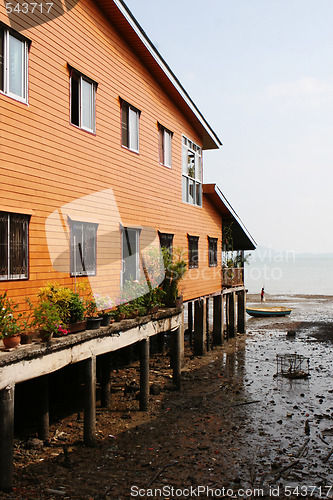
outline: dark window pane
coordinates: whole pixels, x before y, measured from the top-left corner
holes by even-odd
[[[193,236],[188,236],[188,246],[189,268],[198,268],[198,243],[199,237]]]
[[[4,32],[1,28],[0,31],[0,90],[4,91]]]
[[[0,217],[0,277],[8,277],[8,215],[3,213]]]
[[[75,125],[80,126],[79,113],[80,106],[79,105],[79,101],[80,83],[79,85],[80,80],[79,76],[75,73],[73,71],[71,78],[71,123]]]
[[[173,246],[173,240],[174,234],[162,233],[159,232],[160,244],[161,248],[163,248],[167,249],[170,253],[172,256]]]
[[[123,102],[122,101],[121,111],[122,131],[122,145],[126,147],[129,147],[129,126],[128,128],[129,122],[129,107],[127,103]]]
[[[10,277],[27,277],[28,273],[28,217],[19,215],[10,215]]]
[[[165,148],[164,139],[164,129],[165,128],[161,127],[159,129],[159,162],[162,164],[164,164],[164,152]]]
[[[208,239],[209,243],[209,266],[212,267],[216,267],[217,265],[217,239],[215,238],[210,238]]]

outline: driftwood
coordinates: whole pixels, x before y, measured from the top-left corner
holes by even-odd
[[[160,468],[153,476],[148,483],[147,486],[148,487],[163,473],[166,469],[178,463],[178,461],[176,460],[174,460],[172,461],[164,466],[165,467]]]
[[[252,401],[244,402],[231,405],[231,407],[235,407],[247,405],[255,403],[258,403],[262,401],[259,400],[254,400]]]
[[[307,438],[304,444],[303,444],[295,455],[296,458],[298,458],[302,457],[308,444],[310,440],[310,438]]]
[[[299,458],[298,460],[295,461],[291,463],[287,466],[283,467],[277,474],[275,479],[276,481],[280,479],[283,473],[292,468],[300,462]]]
[[[333,447],[325,457],[324,456],[323,462],[326,463],[329,459],[333,453]]]

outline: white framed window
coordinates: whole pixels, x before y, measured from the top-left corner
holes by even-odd
[[[97,84],[77,71],[71,68],[70,79],[71,123],[87,131],[94,133],[95,131],[95,96]]]
[[[125,101],[120,98],[121,106],[121,124],[122,128],[121,132],[122,138],[122,146],[130,150],[135,152],[139,152],[139,123],[140,111]]]
[[[27,102],[28,60],[28,41],[18,34],[0,24],[0,91],[11,97],[23,102]]]
[[[170,168],[172,167],[172,141],[173,133],[162,125],[158,124],[159,130],[159,163]]]
[[[183,136],[182,147],[182,198],[184,202],[199,206],[202,206],[202,151],[201,147],[195,144],[195,143]]]
[[[0,212],[0,280],[11,280],[28,279],[28,233],[30,217],[28,215]]]
[[[97,232],[98,224],[70,220],[70,272],[71,276],[96,276],[97,252]]]

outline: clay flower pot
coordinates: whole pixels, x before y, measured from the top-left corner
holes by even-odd
[[[17,347],[20,343],[21,339],[21,335],[19,334],[8,337],[5,337],[2,339],[4,344],[6,348],[12,348]]]

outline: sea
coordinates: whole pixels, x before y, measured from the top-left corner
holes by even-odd
[[[279,251],[266,249],[262,249],[251,254],[248,258],[248,263],[245,263],[245,284],[249,294],[259,294],[263,286],[267,295],[291,295],[295,294],[308,295],[322,295],[333,296],[333,254],[298,254],[293,252]]]

